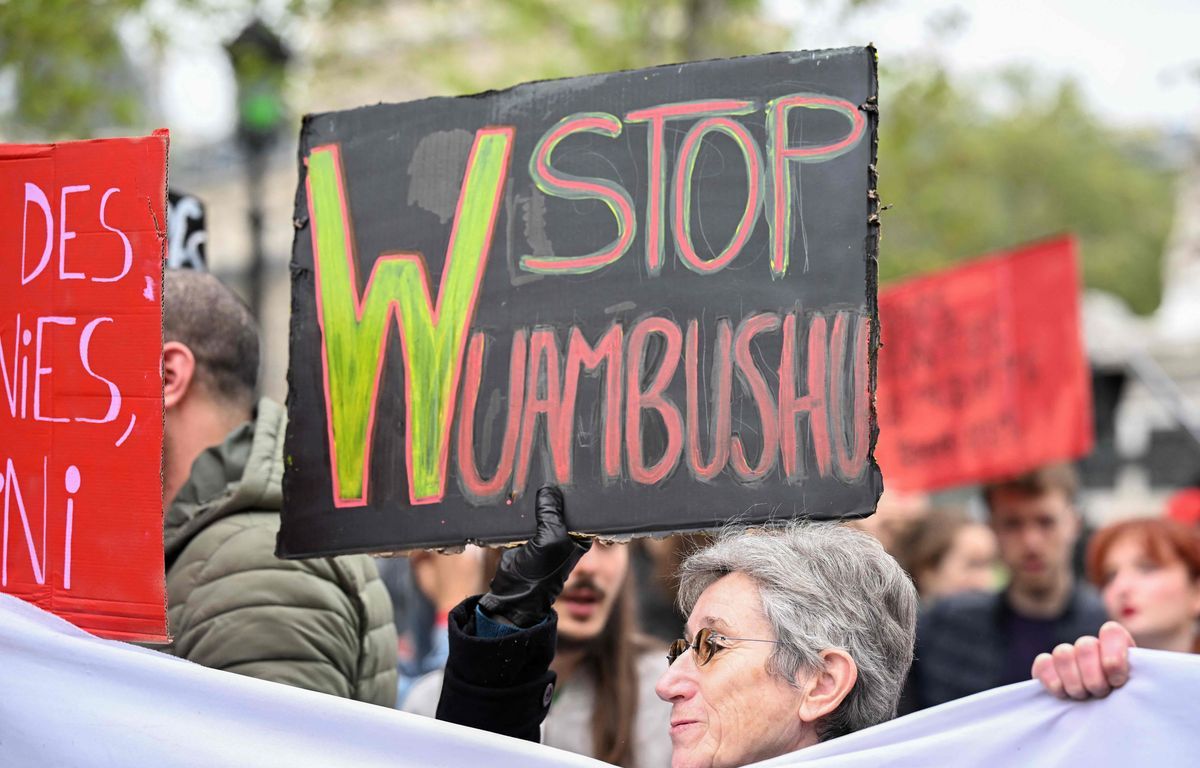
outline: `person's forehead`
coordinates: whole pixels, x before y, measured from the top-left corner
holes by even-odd
[[[693,633],[706,626],[722,632],[743,631],[749,626],[755,626],[766,621],[762,611],[760,597],[757,586],[752,578],[740,572],[735,572],[722,577],[707,587],[694,606],[687,623],[688,630]]]
[[[992,556],[996,547],[994,533],[989,529],[985,529],[981,532],[972,530],[965,527],[957,532],[950,546],[946,551],[940,563],[947,563],[960,562],[965,559]]]
[[[1129,535],[1124,535],[1116,538],[1107,548],[1104,554],[1104,563],[1111,563],[1115,561],[1122,561],[1140,558],[1145,553],[1145,549],[1141,542]]]
[[[993,520],[998,519],[1050,514],[1063,514],[1070,513],[1072,508],[1070,501],[1064,493],[1058,490],[1049,490],[1045,492],[1033,494],[1012,490],[998,490],[993,493],[991,504],[991,516]]]
[[[1154,547],[1146,536],[1133,532],[1126,532],[1112,541],[1104,555],[1105,564],[1112,564],[1116,562],[1132,562],[1142,560],[1147,560],[1162,565],[1166,564],[1174,560],[1180,562],[1177,558],[1171,558],[1172,553],[1162,547]]]
[[[585,557],[590,557],[595,561],[604,563],[606,567],[617,568],[625,568],[628,564],[630,556],[629,545],[623,542],[607,542],[596,540],[592,545]]]
[[[695,622],[697,632],[701,628],[708,628],[720,633],[727,633],[733,628],[723,617],[710,615],[698,616]]]

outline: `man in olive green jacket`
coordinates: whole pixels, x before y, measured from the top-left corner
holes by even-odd
[[[164,524],[170,652],[206,666],[391,707],[396,697],[396,637],[390,600],[371,559],[363,555],[297,560],[278,559],[273,552],[280,525],[282,458],[286,416],[282,407],[266,398],[253,405],[258,363],[258,334],[248,309],[211,275],[186,271],[168,271],[164,281]]]

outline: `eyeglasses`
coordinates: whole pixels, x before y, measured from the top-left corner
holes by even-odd
[[[697,633],[694,639],[690,642],[685,639],[675,640],[669,647],[667,655],[668,666],[672,665],[683,653],[690,649],[695,653],[697,666],[702,666],[708,663],[716,653],[729,647],[724,643],[735,642],[761,642],[777,644],[781,641],[730,637],[715,632],[708,628],[702,628]]]

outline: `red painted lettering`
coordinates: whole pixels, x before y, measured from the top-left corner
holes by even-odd
[[[552,168],[550,164],[552,151],[562,139],[576,132],[590,132],[614,138],[620,135],[622,128],[620,120],[608,113],[583,113],[565,118],[543,136],[530,159],[530,175],[538,189],[548,195],[571,200],[597,200],[605,203],[610,209],[617,222],[617,237],[610,245],[587,255],[574,257],[525,255],[520,258],[521,268],[529,272],[551,274],[559,273],[580,274],[592,272],[616,261],[628,250],[636,234],[636,220],[630,195],[621,184],[604,179],[582,178],[563,173]]]
[[[689,117],[693,118],[717,115],[742,115],[753,111],[754,105],[752,101],[726,99],[667,104],[628,113],[624,119],[630,123],[648,122],[650,129],[648,137],[648,188],[646,214],[646,266],[648,275],[655,276],[661,272],[663,261],[664,241],[663,214],[666,179],[666,165],[664,161],[664,134],[665,124],[668,120]]]
[[[869,405],[870,401],[869,380],[869,320],[864,317],[840,311],[834,319],[831,347],[834,378],[830,385],[829,422],[835,449],[837,474],[844,482],[856,482],[861,478],[866,466],[869,443]],[[854,327],[853,358],[847,366],[848,347],[852,346],[848,338],[848,327],[852,322]],[[847,394],[853,399],[852,409],[845,408],[844,401]]]
[[[630,477],[637,483],[652,485],[664,479],[676,467],[682,452],[683,423],[678,407],[664,394],[678,365],[682,344],[682,335],[679,328],[674,322],[662,317],[649,317],[638,322],[631,331],[627,350],[626,371],[626,398],[625,441]],[[662,457],[651,466],[645,465],[642,410],[655,410],[662,419],[666,445]],[[650,334],[657,334],[663,337],[665,344],[659,359],[659,364],[647,389],[641,390],[641,382],[645,363],[646,342]]]
[[[856,106],[845,100],[817,94],[795,94],[770,101],[767,112],[768,155],[771,159],[771,184],[774,198],[768,208],[768,219],[771,235],[771,272],[773,277],[780,278],[786,274],[790,252],[792,205],[791,161],[804,163],[827,161],[851,150],[864,135],[866,124],[863,114]],[[833,110],[850,120],[850,130],[844,137],[832,143],[812,146],[789,146],[788,114],[793,108],[804,108],[816,110]]]
[[[481,331],[473,334],[468,352],[458,429],[457,455],[460,486],[467,497],[478,503],[497,500],[511,478],[523,410],[526,367],[526,331],[518,328],[513,335],[509,369],[508,412],[504,436],[496,470],[490,480],[483,479],[476,465],[474,445],[474,420],[482,374],[486,337]]]
[[[804,445],[798,434],[797,416],[807,416],[817,470],[821,477],[828,476],[830,469],[830,445],[826,407],[826,319],[820,315],[813,315],[808,326],[807,339],[807,355],[804,363],[806,370],[806,394],[800,395],[797,391],[796,351],[798,342],[796,327],[798,318],[794,312],[785,316],[783,328],[783,343],[779,374],[779,414],[782,460],[786,480],[793,483],[805,477],[806,469],[803,463]]]
[[[762,447],[758,463],[750,467],[741,438],[737,434],[731,437],[731,466],[742,481],[758,481],[765,477],[775,466],[779,444],[779,436],[776,404],[765,380],[751,356],[750,344],[755,336],[777,330],[780,326],[780,317],[773,313],[760,313],[748,317],[740,323],[734,337],[734,357],[743,386],[753,395],[761,423]]]
[[[562,414],[557,431],[550,437],[555,444],[564,446],[569,476],[571,472],[572,451],[572,433],[580,370],[596,371],[600,365],[605,365],[604,409],[601,415],[603,430],[603,471],[606,481],[620,478],[621,394],[622,353],[623,328],[615,323],[594,346],[589,346],[581,330],[576,326],[572,328],[568,345],[561,410]]]
[[[560,354],[554,330],[549,328],[534,329],[530,337],[528,374],[526,382],[526,397],[516,469],[513,481],[513,495],[520,496],[525,490],[534,445],[537,436],[538,416],[544,416],[547,449],[550,455],[554,482],[560,484],[570,484],[569,464],[570,444],[558,445],[552,437],[564,431],[563,420]],[[564,427],[569,431],[570,423]]]
[[[739,253],[753,230],[759,211],[762,195],[762,158],[757,144],[746,128],[731,119],[718,117],[705,119],[691,128],[684,138],[679,154],[673,188],[672,230],[677,252],[684,265],[693,271],[702,274],[712,274],[726,267]],[[694,168],[703,139],[708,133],[716,131],[732,138],[743,156],[747,175],[747,197],[743,214],[729,242],[721,252],[708,259],[702,257],[696,252],[691,235],[691,206]]]
[[[707,464],[703,459],[699,410],[700,398],[698,379],[699,356],[698,321],[694,319],[689,322],[686,340],[685,363],[687,414],[687,445],[689,470],[696,479],[711,480],[719,475],[728,461],[731,427],[732,362],[731,358],[732,328],[729,319],[722,318],[718,321],[717,338],[713,345],[711,393],[709,397],[709,422],[710,458]]]

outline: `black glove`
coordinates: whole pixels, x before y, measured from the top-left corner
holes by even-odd
[[[489,617],[507,621],[522,629],[533,627],[548,617],[554,600],[558,597],[573,567],[590,548],[591,540],[578,540],[569,536],[564,516],[564,501],[561,491],[555,487],[542,487],[536,494],[535,510],[537,525],[535,536],[523,545],[504,551],[488,593],[480,599],[479,606]]]

